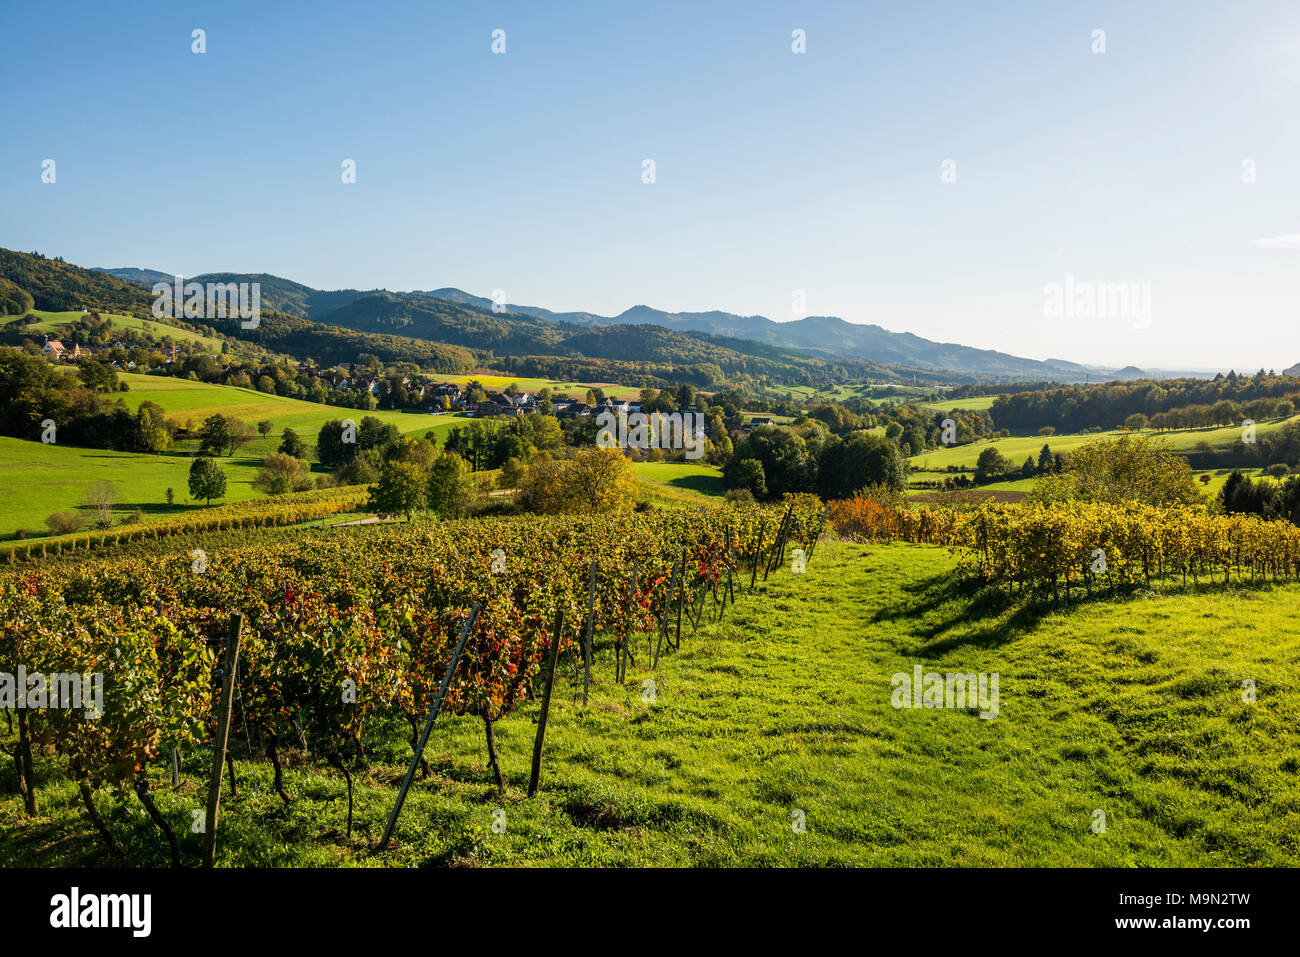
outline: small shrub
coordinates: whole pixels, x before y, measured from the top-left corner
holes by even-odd
[[[53,513],[44,520],[52,533],[57,535],[72,534],[79,530],[84,522],[84,517],[78,513],[68,510]]]

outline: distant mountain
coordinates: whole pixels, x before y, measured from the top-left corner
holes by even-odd
[[[592,313],[580,312],[559,313],[539,307],[510,305],[506,304],[503,314],[525,315],[560,322],[565,322],[583,325],[606,323],[610,321]],[[491,310],[494,304],[492,299],[473,295],[462,290],[450,287],[445,287],[440,289],[429,291],[412,291],[412,295],[426,296]]]
[[[353,290],[321,291],[272,274],[245,274],[218,272],[183,278],[188,282],[210,283],[247,282],[259,282],[261,306],[301,318],[317,319],[358,299],[372,294],[379,290],[365,291]],[[155,282],[174,282],[174,276],[157,270],[133,268],[94,269],[151,289]]]
[[[152,288],[155,283],[162,282],[172,282],[174,277],[170,274],[155,270],[130,267],[109,268],[93,267],[91,271],[105,273],[128,282]]]
[[[761,316],[742,316],[719,311],[695,313],[671,313],[645,305],[636,305],[611,318],[584,312],[555,312],[534,306],[506,304],[506,313],[582,325],[657,325],[683,332],[693,332],[735,340],[748,340],[833,358],[855,358],[919,369],[993,378],[1058,380],[1084,377],[1090,371],[1084,366],[1059,360],[1048,363],[951,343],[939,343],[908,333],[895,333],[876,325],[850,323],[837,317],[817,316],[779,323]],[[423,295],[490,308],[491,301],[454,288],[442,288]]]
[[[200,283],[259,282],[261,302],[264,307],[302,318],[320,321],[327,315],[364,297],[373,295],[381,290],[362,291],[353,289],[330,291],[318,290],[293,281],[269,274],[243,274],[221,272],[203,274],[192,278]]]
[[[1130,366],[1118,371],[1059,359],[1040,361],[954,343],[941,343],[906,332],[893,332],[875,324],[851,323],[833,316],[812,316],[786,322],[719,311],[670,313],[641,303],[611,317],[581,311],[559,312],[536,306],[504,304],[451,287],[405,292],[346,290],[324,291],[269,274],[212,273],[193,278],[201,282],[259,281],[263,306],[293,316],[368,333],[416,337],[508,354],[558,354],[627,351],[598,328],[639,327],[638,337],[652,350],[643,357],[668,354],[644,330],[657,326],[694,339],[694,346],[681,339],[673,340],[678,356],[708,351],[700,343],[742,354],[761,355],[756,346],[768,346],[770,359],[802,355],[834,361],[854,360],[923,373],[943,373],[986,380],[1023,381],[1070,381],[1145,378],[1152,373]],[[126,268],[101,271],[145,286],[171,277],[157,270]]]
[[[321,317],[321,321],[362,332],[381,333],[427,339],[491,350],[498,354],[553,354],[560,351],[557,347],[567,331],[565,325],[523,315],[498,315],[479,307],[428,296],[381,291],[365,295]]]
[[[210,326],[201,321],[157,320],[152,315],[153,296],[149,284],[124,280],[103,269],[91,270],[52,258],[0,248],[0,278],[31,295],[36,309],[63,312],[85,308],[151,319],[161,331],[172,325],[230,340],[232,346],[258,352],[258,346],[278,354],[304,358],[310,357],[327,364],[356,361],[361,355],[372,355],[387,363],[410,362],[445,372],[463,372],[482,367],[494,358],[485,350],[392,335],[368,334],[293,316],[263,304],[260,326],[246,331],[236,322],[217,320]],[[273,283],[267,287],[274,298],[278,287]],[[141,274],[157,271],[139,270]]]
[[[366,333],[398,335],[488,350],[499,356],[569,356],[680,368],[684,371],[712,366],[712,375],[764,375],[787,379],[803,376],[822,378],[875,376],[892,382],[911,377],[919,372],[861,359],[819,356],[758,342],[671,329],[652,324],[626,325],[580,323],[553,319],[522,311],[492,312],[490,300],[464,295],[455,299],[419,293],[378,292],[358,299],[320,318],[320,322]]]
[[[704,387],[751,379],[811,385],[866,378],[890,382],[923,379],[935,384],[958,384],[966,378],[853,359],[825,358],[755,342],[660,327],[566,322],[522,313],[492,312],[490,301],[464,295],[464,303],[421,294],[352,290],[322,291],[270,274],[213,273],[187,278],[200,282],[258,282],[263,316],[257,328],[243,329],[236,323],[175,323],[198,331],[259,346],[276,353],[330,363],[376,357],[387,364],[406,361],[448,372],[501,367],[515,374],[572,379],[580,372],[599,381],[693,382]],[[30,293],[38,309],[104,308],[149,317],[153,299],[150,280],[168,281],[161,271],[118,269],[133,280],[122,279],[105,270],[89,270],[54,259],[0,250],[0,278],[9,283],[8,291],[19,298]]]

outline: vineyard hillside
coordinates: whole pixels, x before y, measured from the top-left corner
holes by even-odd
[[[509,787],[496,796],[480,721],[470,716],[440,718],[428,747],[429,776],[411,790],[401,842],[383,858],[372,855],[410,751],[404,726],[386,725],[372,746],[369,768],[357,774],[353,834],[347,837],[345,782],[315,763],[295,758],[283,776],[294,803],[283,804],[266,761],[237,760],[238,794],[223,801],[221,864],[260,865],[965,865],[1202,866],[1294,864],[1300,854],[1291,820],[1300,797],[1300,697],[1288,669],[1300,651],[1299,584],[1255,588],[1214,585],[1168,595],[1153,590],[1116,601],[1082,601],[1029,615],[973,584],[946,550],[928,545],[824,543],[802,576],[784,567],[654,669],[640,657],[621,684],[614,681],[611,637],[598,635],[589,707],[580,706],[581,682],[571,664],[562,667],[550,708],[544,786],[536,800],[522,799],[540,701],[525,701],[496,726],[496,747]],[[110,864],[74,790],[48,763],[41,766],[43,817],[28,820],[12,796],[0,805],[0,864]],[[919,664],[941,672],[997,672],[1001,676],[999,714],[989,721],[968,710],[897,709],[891,705],[891,678]],[[131,863],[164,865],[167,855],[146,815],[98,795]],[[157,805],[179,826],[201,800],[205,760],[197,751],[185,762],[182,787],[155,786]],[[1247,678],[1257,683],[1258,703],[1243,704],[1241,686]],[[181,833],[182,850],[195,853],[198,837]],[[1090,827],[1100,809],[1107,816],[1104,834]],[[790,821],[801,814],[807,829],[793,833]]]

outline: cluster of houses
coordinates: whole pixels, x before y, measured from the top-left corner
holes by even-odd
[[[775,420],[770,417],[760,416],[755,416],[748,421],[737,428],[730,431],[730,435],[733,440],[743,439],[756,429],[762,426],[776,425]]]
[[[432,413],[449,410],[468,416],[517,416],[540,411],[541,405],[537,394],[528,392],[509,393],[489,390],[482,401],[470,402],[461,386],[454,383],[422,383],[402,375],[398,380],[406,390],[413,404],[421,405]],[[318,376],[329,388],[341,391],[365,391],[377,397],[391,377],[379,375],[368,369],[349,370],[346,365],[324,370],[300,362],[298,369],[300,373]],[[561,397],[551,399],[549,413],[558,417],[595,416],[605,412],[632,414],[642,410],[639,402],[619,402],[607,397],[599,403],[591,404]],[[697,411],[692,407],[682,411]]]
[[[540,410],[540,404],[535,394],[523,392],[514,395],[498,392],[488,392],[484,401],[474,404],[462,401],[458,407],[468,415],[522,415]],[[550,403],[550,414],[559,418],[597,416],[605,412],[631,414],[639,412],[642,408],[638,402],[617,402],[607,396],[603,401],[593,404],[564,398],[552,399]]]
[[[41,351],[46,358],[53,362],[74,362],[81,358],[91,356],[98,352],[105,352],[111,349],[127,349],[126,345],[120,340],[100,349],[75,343],[69,350],[61,341],[45,336]],[[136,368],[136,363],[132,361],[125,363],[114,361],[109,363],[110,367],[119,370]],[[170,364],[177,362],[176,346],[172,345],[165,353],[165,363]]]
[[[90,349],[83,350],[78,344],[74,344],[72,349],[68,350],[60,340],[50,340],[47,336],[41,350],[50,361],[73,361],[91,353]]]

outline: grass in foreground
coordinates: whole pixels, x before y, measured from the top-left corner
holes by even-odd
[[[390,853],[373,855],[409,752],[403,727],[372,749],[372,766],[360,776],[354,835],[345,837],[346,791],[340,776],[310,768],[301,753],[285,779],[295,802],[286,808],[271,789],[268,765],[239,760],[239,797],[224,800],[218,858],[222,866],[257,865],[1065,865],[1150,866],[1295,865],[1300,859],[1293,817],[1300,808],[1295,670],[1300,651],[1300,586],[1216,589],[1061,607],[1039,618],[1007,608],[957,573],[955,558],[932,546],[822,545],[805,576],[781,570],[718,627],[684,642],[652,675],[641,657],[624,687],[613,684],[611,647],[599,645],[590,708],[577,705],[570,663],[553,698],[541,790],[532,801],[523,796],[539,704],[530,703],[496,726],[498,747],[510,787],[502,798],[491,784],[479,720],[440,717],[428,750],[432,776],[414,786]],[[0,764],[0,865],[111,864],[55,767],[41,761],[43,817],[24,819],[10,761]],[[916,664],[927,670],[1000,673],[999,716],[990,722],[964,710],[894,710],[889,679]],[[164,865],[163,841],[133,796],[116,802],[100,790],[98,801],[133,865]],[[190,754],[179,790],[159,781],[156,798],[195,861],[199,836],[189,832],[192,811],[203,805],[204,754]],[[1242,680],[1257,682],[1258,703],[1242,703]],[[1093,833],[1094,810],[1106,812],[1106,832]],[[806,815],[806,834],[791,828],[797,811]],[[646,680],[656,682],[653,701],[642,692]]]

